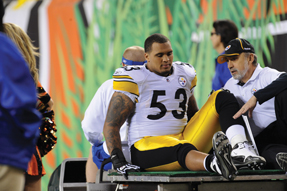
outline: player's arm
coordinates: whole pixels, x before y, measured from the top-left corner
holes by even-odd
[[[119,92],[115,92],[112,97],[109,106],[107,113],[106,119],[104,125],[104,134],[106,141],[107,147],[111,156],[111,159],[114,167],[119,173],[123,174],[126,179],[128,179],[128,172],[135,172],[139,171],[140,167],[127,163],[124,156],[122,151],[121,140],[119,132],[120,128],[133,111],[134,111],[135,105],[128,96],[124,95],[124,94]]]
[[[119,92],[115,92],[112,97],[109,106],[107,113],[106,119],[104,125],[104,134],[108,149],[110,154],[111,154],[113,150],[117,148],[121,150],[121,141],[119,132],[120,128],[126,120],[130,114],[134,111],[135,106],[134,104],[129,97]]]
[[[193,95],[189,98],[188,105],[187,113],[188,121],[189,121],[195,113],[199,110],[196,100],[194,96],[194,94],[191,94]]]
[[[257,103],[261,104],[268,100],[277,95],[284,90],[287,89],[287,74],[285,73],[283,73],[275,80],[270,84],[264,88],[259,90],[256,92],[254,94],[241,108],[233,117],[235,119],[242,115],[243,114],[247,111],[248,111],[248,115],[251,119],[252,115],[252,113]]]
[[[196,100],[194,96],[194,88],[195,88],[197,83],[197,79],[196,72],[194,67],[188,64],[186,64],[190,67],[185,67],[189,70],[187,70],[187,74],[191,79],[191,83],[190,90],[192,94],[189,98],[188,103],[187,113],[187,117],[188,121],[193,117],[195,113],[199,110],[198,107]]]
[[[260,105],[261,104],[277,95],[286,89],[287,89],[287,74],[285,73],[283,73],[275,80],[267,86],[266,87],[255,92],[254,95],[257,99]]]

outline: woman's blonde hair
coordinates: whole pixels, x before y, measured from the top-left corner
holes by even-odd
[[[8,37],[10,37],[13,42],[17,45],[21,52],[24,58],[28,64],[30,71],[31,74],[34,80],[36,85],[37,85],[38,81],[38,70],[36,66],[36,61],[35,56],[39,56],[39,53],[35,51],[38,49],[33,45],[31,40],[30,38],[23,29],[21,29],[18,25],[11,23],[4,23],[3,25],[4,29],[4,33],[6,33]]]

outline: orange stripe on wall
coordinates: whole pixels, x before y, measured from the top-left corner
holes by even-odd
[[[165,9],[166,10],[167,22],[169,25],[172,25],[172,21],[173,21],[172,15],[168,6],[166,6]]]
[[[279,6],[279,11],[274,4],[273,8],[274,12],[277,14],[284,14],[282,13],[286,14],[287,12],[287,3],[285,0],[284,3],[284,13],[281,6]]]
[[[261,3],[263,2],[259,1],[257,2],[259,2],[257,6],[257,10],[255,12],[253,16],[252,14],[252,19],[255,20],[257,18],[259,18],[260,20],[261,16]],[[256,4],[255,5],[255,0],[248,0],[247,2],[250,10],[252,10],[252,9]],[[247,19],[251,16],[249,11],[246,8],[242,11],[244,11],[245,18]],[[265,10],[264,17],[266,16],[266,12]]]
[[[64,131],[63,133],[60,134],[62,134],[63,142],[65,142],[66,145],[71,148],[73,146],[73,142],[71,140],[66,134]]]
[[[78,158],[82,158],[83,156],[82,152],[81,151],[77,151],[77,156]]]
[[[77,103],[73,100],[71,100],[72,102],[73,113],[75,114],[75,117],[80,117],[80,111],[79,113],[80,109],[78,103]]]
[[[52,150],[52,151],[48,153],[45,157],[46,160],[48,165],[52,168],[56,168],[56,162],[55,164],[56,158],[54,152],[53,151],[55,150]]]
[[[70,156],[67,152],[63,152],[63,158],[65,159],[70,158]]]
[[[278,14],[287,13],[287,4],[285,1],[284,4],[284,11],[286,12],[283,12],[281,5],[280,3],[278,9],[274,4],[273,9],[273,10],[276,15]],[[260,19],[262,14],[261,12],[261,8],[262,4],[261,6],[262,3],[266,3],[266,1],[257,1],[259,2],[257,6],[257,9],[255,13],[252,17],[253,20],[255,20],[256,18],[256,15],[258,15],[257,19],[258,17]],[[249,6],[250,10],[252,9],[255,4],[256,0],[248,0],[247,2]],[[247,19],[248,18],[250,17],[250,13],[249,13],[246,8],[244,11],[244,13]],[[263,15],[265,19],[267,13],[266,11],[267,7],[265,7],[265,10]]]
[[[48,8],[50,38],[51,74],[52,83],[50,85],[51,95],[55,102],[56,103],[61,102],[66,105],[65,96],[63,91],[64,89],[64,85],[62,81],[62,72],[60,68],[59,54],[57,51],[57,44],[59,44],[62,48],[64,56],[65,66],[67,74],[68,87],[71,91],[75,92],[75,86],[73,78],[75,77],[72,72],[71,61],[69,60],[69,56],[72,57],[73,62],[76,63],[76,69],[82,70],[78,63],[77,64],[77,59],[82,58],[79,33],[75,15],[74,10],[75,4],[79,0],[53,0],[50,4]],[[65,30],[67,34],[63,34],[61,23],[63,23]],[[75,73],[81,78],[83,78],[82,72]],[[65,42],[64,38],[68,38],[69,44]]]
[[[61,118],[65,126],[70,129],[72,128],[71,125],[70,120],[66,114],[62,111],[61,112]]]
[[[80,101],[83,102],[84,100],[84,91],[82,86],[80,86],[79,89]]]
[[[79,144],[82,140],[82,135],[79,133],[76,134],[76,139]]]
[[[207,0],[201,0],[201,7],[203,12],[204,13],[199,16],[198,22],[201,23],[203,22],[204,16],[205,15],[207,14],[209,1]],[[216,8],[219,4],[219,10],[215,9],[213,11],[213,21],[217,20],[216,14],[217,16],[217,11],[224,11],[221,6],[223,2],[222,0],[215,0],[213,1],[212,2],[212,7]],[[254,21],[256,19],[256,15],[258,16],[257,18],[261,18],[261,3],[265,3],[262,1],[258,1],[259,3],[257,9],[252,17]],[[274,4],[273,9],[276,15],[277,14],[282,14],[283,12],[283,11],[280,5],[278,10]],[[255,4],[256,0],[247,0],[247,4],[248,4],[250,11],[252,8]],[[246,8],[242,11],[244,11],[245,18],[247,19],[250,17],[250,13]],[[287,3],[284,2],[284,13],[287,13]],[[266,12],[265,10],[264,17],[266,17]]]
[[[200,14],[199,17],[198,22],[201,23],[202,23],[204,19],[204,15],[206,15],[208,10],[208,6],[209,2],[206,0],[201,0],[201,6],[203,14]],[[213,1],[212,2],[212,7],[217,7],[217,3],[222,3],[222,1],[218,0],[220,1],[215,0]],[[213,14],[213,20],[217,20],[216,14],[217,16],[217,11],[218,10],[214,9]]]
[[[79,78],[79,79],[83,81],[84,79],[84,70],[83,65],[80,64],[77,58],[76,65],[77,75]]]

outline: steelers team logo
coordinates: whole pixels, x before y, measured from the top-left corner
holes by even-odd
[[[179,84],[184,87],[185,85],[186,87],[187,79],[186,81],[185,77],[179,77]]]
[[[256,88],[252,88],[251,93],[253,94],[258,90]]]
[[[228,45],[225,49],[225,51],[229,50],[231,47],[231,45]]]

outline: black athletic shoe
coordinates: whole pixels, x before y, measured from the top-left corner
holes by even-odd
[[[232,180],[236,177],[237,171],[237,170],[231,158],[231,153],[232,149],[228,139],[225,134],[222,131],[216,132],[213,137],[213,147],[218,163],[221,173],[219,172],[217,172],[227,179]]]
[[[233,162],[235,165],[237,169],[242,169],[259,170],[263,169],[266,164],[266,160],[261,156],[258,155],[254,152],[252,147],[246,142],[240,142],[235,145],[231,153],[231,155]]]
[[[276,158],[276,160],[281,169],[285,171],[286,173],[287,171],[287,153],[286,153],[280,152],[282,153],[277,153]]]

